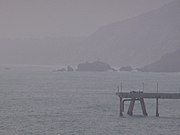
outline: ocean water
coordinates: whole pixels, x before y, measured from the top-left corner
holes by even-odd
[[[100,73],[92,72],[54,72],[54,68],[30,67],[14,67],[16,66],[8,68],[0,67],[0,135],[180,135],[180,100],[159,100],[159,108],[160,118],[155,118],[155,100],[145,100],[148,116],[143,118],[139,103],[138,101],[135,105],[134,112],[134,116],[132,117],[126,115],[128,104],[125,105],[124,117],[118,117],[119,105],[119,98],[115,95],[117,86],[122,82],[123,84],[123,91],[142,90],[142,83],[144,83],[144,92],[156,92],[156,84],[159,83],[159,92],[180,92],[180,73],[161,73],[119,72],[104,72]]]

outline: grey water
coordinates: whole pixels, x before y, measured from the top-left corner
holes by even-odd
[[[0,135],[171,135],[180,135],[180,100],[159,100],[159,108],[160,118],[155,117],[155,100],[145,100],[145,101],[149,117],[143,117],[138,102],[135,104],[134,117],[129,117],[126,113],[128,105],[125,105],[124,117],[118,117],[119,103],[118,97],[115,95],[117,86],[123,81],[123,91],[142,90],[142,83],[144,83],[144,92],[156,92],[156,83],[159,82],[159,92],[180,92],[180,73],[152,73],[130,72],[54,72],[52,68],[44,68],[12,67],[7,69],[0,67]]]

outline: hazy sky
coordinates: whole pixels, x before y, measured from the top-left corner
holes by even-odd
[[[120,21],[127,18],[135,16],[144,12],[158,8],[168,2],[172,1],[174,0],[0,0],[0,37],[29,37],[57,36],[85,36],[97,30],[100,26],[108,24],[113,22]]]

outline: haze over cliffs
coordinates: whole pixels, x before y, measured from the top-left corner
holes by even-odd
[[[145,65],[159,59],[162,55],[168,52],[174,51],[180,47],[180,1],[178,0],[168,4],[161,8],[139,16],[131,19],[120,22],[114,23],[103,27],[90,36],[88,38],[84,43],[84,45],[87,45],[88,49],[86,49],[85,54],[91,56],[92,59],[99,58],[111,64],[128,65],[138,66],[141,65]]]
[[[100,60],[108,63],[113,66],[125,66],[129,65],[139,67],[149,64],[161,58],[161,56],[169,52],[172,52],[180,48],[180,1],[176,0],[158,9],[142,15],[126,20],[122,22],[118,22],[104,26],[99,29],[94,33],[88,37],[78,38],[63,38],[59,39],[55,38],[29,39],[17,39],[13,40],[9,39],[0,39],[0,44],[1,48],[0,53],[0,59],[1,63],[10,64],[50,64],[76,64],[81,62],[90,61]]]
[[[79,60],[77,56],[79,52],[80,45],[76,43],[78,43],[83,39],[81,38],[68,37],[58,38],[49,37],[45,38],[38,39],[34,38],[14,39],[0,39],[0,47],[1,45],[0,54],[0,63],[7,64],[18,64],[39,65],[65,65],[72,64],[76,65]]]
[[[161,57],[161,59],[155,62],[153,62],[153,63],[143,67],[141,70],[145,72],[180,72],[180,49],[176,51],[171,53],[168,53]]]

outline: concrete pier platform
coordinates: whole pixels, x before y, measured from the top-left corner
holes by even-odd
[[[136,100],[139,100],[141,104],[142,112],[144,116],[148,116],[147,111],[146,113],[146,108],[144,100],[144,98],[152,99],[156,99],[156,117],[159,117],[159,106],[158,108],[159,104],[159,99],[180,99],[180,93],[144,93],[141,91],[131,91],[130,93],[126,92],[119,92],[119,90],[116,94],[120,99],[120,109],[119,116],[123,116],[124,108],[124,102],[130,102],[129,108],[127,114],[131,116],[133,115],[133,111],[134,105]]]
[[[152,98],[167,99],[180,99],[180,93],[149,93],[137,92],[133,91],[129,93],[127,92],[118,92],[115,94],[122,98]]]

